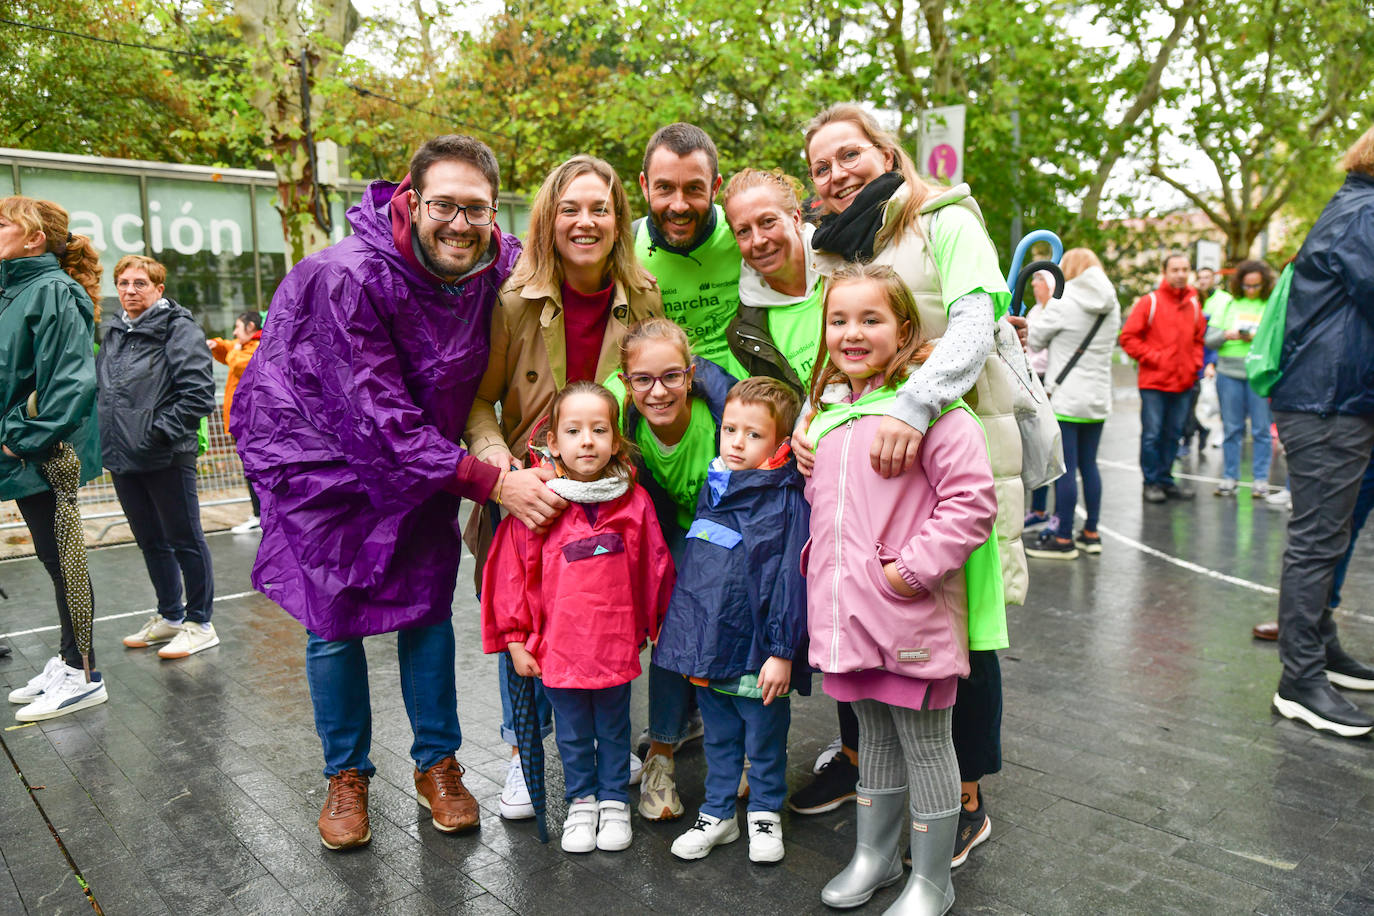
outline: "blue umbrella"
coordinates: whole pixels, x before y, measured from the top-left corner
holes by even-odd
[[[543,843],[548,843],[546,811],[545,755],[540,721],[535,700],[534,679],[522,676],[516,672],[514,664],[505,665],[508,693],[511,698],[513,722],[522,770],[535,814],[538,839]]]

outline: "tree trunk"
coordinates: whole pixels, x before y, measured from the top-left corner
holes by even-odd
[[[270,151],[278,189],[275,205],[281,215],[288,263],[293,264],[330,244],[329,236],[317,218],[317,213],[327,215],[329,204],[313,173],[303,118],[301,60],[304,54],[312,88],[309,110],[310,122],[317,123],[323,108],[323,94],[312,91],[316,81],[337,71],[338,54],[352,37],[360,22],[350,0],[315,0],[311,14],[312,31],[305,33],[297,0],[237,0],[236,9],[240,15],[245,42],[257,49],[250,67],[250,102],[262,117],[262,138]]]

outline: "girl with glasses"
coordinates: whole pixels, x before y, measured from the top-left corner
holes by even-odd
[[[687,335],[680,326],[667,318],[652,318],[633,324],[620,343],[621,372],[606,386],[624,398],[625,436],[637,446],[637,479],[652,498],[662,531],[675,560],[680,558],[710,464],[718,453],[718,434],[727,394],[737,380],[713,363],[692,355]],[[649,708],[648,745],[640,791],[639,812],[647,820],[670,820],[682,816],[683,807],[677,791],[673,758],[678,743],[658,739],[680,735],[691,714],[693,688],[683,676],[651,664],[649,676]],[[702,735],[699,719],[688,728],[689,738]]]

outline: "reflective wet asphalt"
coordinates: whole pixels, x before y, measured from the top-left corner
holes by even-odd
[[[690,864],[674,860],[667,847],[687,824],[634,821],[635,841],[627,852],[568,856],[556,846],[562,803],[551,804],[554,843],[539,845],[530,822],[505,823],[496,814],[508,750],[500,741],[495,662],[480,653],[476,607],[463,578],[455,604],[465,781],[484,808],[481,831],[456,837],[437,834],[414,798],[393,638],[368,640],[375,729],[371,846],[345,855],[322,849],[314,826],[326,788],[303,670],[304,631],[247,583],[257,537],[212,534],[222,646],[177,663],[119,645],[153,606],[153,594],[134,546],[104,548],[90,554],[100,617],[96,642],[111,698],[107,704],[44,724],[0,730],[9,759],[0,758],[0,914],[92,913],[77,873],[106,914],[331,913],[824,913],[818,889],[847,861],[853,838],[853,805],[811,818],[784,812],[786,859],[776,867],[752,866],[743,841]],[[1178,465],[1200,489],[1195,504],[1143,505],[1136,461],[1138,401],[1124,388],[1103,440],[1104,553],[1070,562],[1034,560],[1028,603],[1010,611],[1012,647],[1002,654],[1005,685],[1004,770],[983,783],[994,833],[955,874],[956,913],[1169,913],[1374,913],[1374,746],[1325,736],[1273,716],[1268,705],[1279,671],[1274,644],[1253,641],[1250,625],[1273,616],[1287,514],[1250,498],[1214,499],[1220,449]],[[0,633],[15,649],[0,665],[0,690],[24,683],[57,649],[50,584],[35,559],[0,562]],[[1374,539],[1371,534],[1356,555],[1339,620],[1346,648],[1374,660]],[[819,696],[796,701],[790,745],[792,788],[805,784],[814,755],[836,735],[833,704]],[[700,800],[704,761],[698,744],[679,755],[678,778],[690,816]],[[550,753],[550,795],[562,795],[556,753]],[[882,912],[898,891],[880,891],[864,912]],[[644,695],[636,688],[635,728],[644,723]]]

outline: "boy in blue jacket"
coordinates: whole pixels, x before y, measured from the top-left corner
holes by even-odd
[[[708,768],[705,799],[695,824],[672,844],[672,854],[683,859],[703,859],[714,846],[737,841],[736,796],[746,753],[751,765],[747,821],[750,861],[773,864],[784,857],[779,813],[785,800],[786,741],[790,720],[789,690],[795,685],[807,693],[805,584],[800,571],[800,555],[809,533],[809,508],[803,494],[803,481],[786,440],[801,407],[796,396],[783,382],[756,376],[734,385],[726,400],[720,428],[720,456],[713,460],[686,541],[677,581],[654,654],[655,665],[688,677],[695,683],[705,731],[704,745]]]

